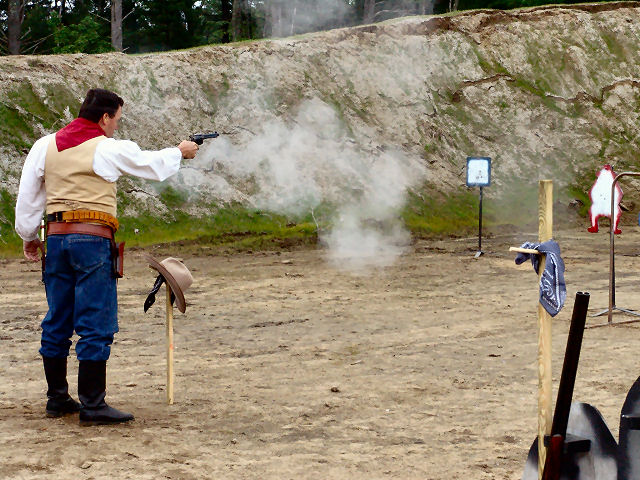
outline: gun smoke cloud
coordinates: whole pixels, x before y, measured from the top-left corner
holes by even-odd
[[[317,0],[313,2],[301,2],[297,0],[278,0],[265,3],[266,33],[272,37],[283,37],[343,25],[350,12],[348,7],[343,0]]]
[[[296,217],[312,214],[318,225],[319,240],[326,248],[328,260],[338,266],[352,270],[359,270],[390,265],[405,250],[410,238],[399,216],[409,190],[423,182],[426,177],[426,169],[419,159],[393,149],[357,144],[347,133],[347,129],[333,108],[319,99],[304,101],[291,118],[278,117],[268,122],[245,143],[237,144],[228,136],[223,135],[204,149],[198,161],[201,168],[214,164],[213,173],[224,177],[225,181],[241,190],[250,204],[257,208]],[[316,210],[328,205],[332,213],[326,218]]]

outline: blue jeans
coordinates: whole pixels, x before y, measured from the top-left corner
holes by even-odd
[[[79,337],[75,347],[78,360],[103,361],[108,360],[114,335],[118,331],[116,279],[112,271],[111,243],[109,239],[96,236],[80,234],[48,235],[45,274],[45,283],[49,310],[42,322],[42,333],[40,353],[45,357],[60,358],[68,356],[74,329]]]

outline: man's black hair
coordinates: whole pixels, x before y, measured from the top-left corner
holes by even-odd
[[[124,105],[124,100],[116,94],[108,90],[102,89],[92,89],[87,92],[86,97],[79,111],[78,117],[83,118],[97,124],[106,112],[113,119],[118,109]]]

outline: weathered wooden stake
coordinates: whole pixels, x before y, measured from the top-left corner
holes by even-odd
[[[546,457],[546,449],[544,445],[544,436],[550,434],[552,418],[552,386],[551,363],[551,317],[540,303],[538,303],[538,442],[539,462],[538,467],[539,479],[541,479]],[[551,180],[539,180],[539,204],[538,208],[539,224],[539,234],[538,241],[541,243],[552,239],[553,231],[553,184]],[[545,269],[546,256],[540,255],[539,281]]]
[[[173,365],[174,343],[173,318],[173,307],[171,297],[172,292],[169,284],[165,282],[166,288],[166,324],[167,370],[167,403],[170,405],[174,403],[174,376]]]

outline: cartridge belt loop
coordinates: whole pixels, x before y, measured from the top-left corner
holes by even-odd
[[[118,230],[119,224],[117,218],[105,212],[89,210],[75,210],[71,211],[56,212],[47,216],[47,222],[54,222],[85,223],[98,223],[110,227],[114,232]]]

